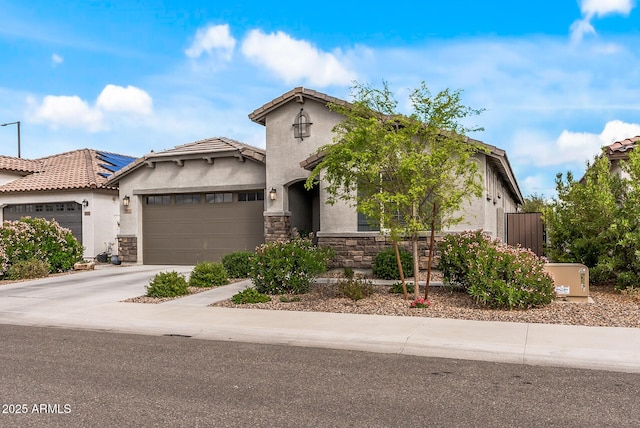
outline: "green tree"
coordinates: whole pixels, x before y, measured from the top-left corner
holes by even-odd
[[[592,268],[605,258],[613,247],[615,240],[614,225],[618,210],[617,200],[619,199],[622,188],[620,178],[610,173],[610,162],[606,154],[595,158],[592,164],[588,162],[585,175],[582,180],[576,181],[571,172],[567,172],[565,180],[560,172],[556,177],[557,198],[543,209],[543,219],[547,227],[549,242],[547,252],[551,260],[558,262],[580,262]]]
[[[350,202],[357,210],[382,226],[390,235],[396,244],[404,236],[409,237],[412,244],[415,280],[414,285],[415,298],[419,297],[418,279],[419,275],[418,241],[421,233],[431,230],[430,243],[433,250],[435,232],[462,220],[459,212],[462,203],[472,195],[481,196],[482,187],[474,155],[484,147],[465,137],[466,133],[482,129],[463,126],[459,120],[481,113],[461,104],[460,91],[444,90],[433,96],[424,83],[408,96],[413,112],[408,115],[397,113],[397,102],[385,82],[381,90],[357,83],[352,89],[354,101],[348,105],[329,104],[330,109],[343,115],[345,119],[334,127],[334,143],[321,147],[318,152],[324,157],[312,172],[305,185],[309,188],[322,177],[330,204],[340,200]],[[432,250],[429,257],[425,298],[428,298],[429,278],[432,262]]]
[[[524,204],[520,207],[520,211],[526,213],[533,213],[542,212],[546,204],[546,199],[544,195],[540,195],[536,193],[534,193],[524,198]]]

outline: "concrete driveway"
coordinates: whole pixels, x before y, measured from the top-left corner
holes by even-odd
[[[107,302],[115,302],[145,294],[148,283],[158,272],[173,271],[184,274],[187,278],[193,267],[189,266],[163,266],[141,265],[120,266],[108,265],[97,265],[96,270],[77,272],[71,274],[8,284],[0,287],[0,314],[11,315],[18,317],[22,314],[38,314],[69,313],[78,310],[86,311],[90,307],[103,304]]]

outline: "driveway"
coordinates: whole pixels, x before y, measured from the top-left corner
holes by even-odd
[[[0,287],[0,314],[2,318],[12,315],[19,318],[21,314],[38,314],[42,316],[65,313],[70,313],[80,310],[85,311],[93,306],[97,306],[109,302],[115,302],[145,294],[148,283],[157,273],[167,271],[174,271],[184,274],[187,278],[193,266],[164,266],[142,265],[119,266],[109,265],[98,265],[96,270],[77,272],[71,274],[8,284]]]

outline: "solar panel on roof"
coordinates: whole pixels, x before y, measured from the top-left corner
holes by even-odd
[[[98,158],[101,162],[102,161],[107,163],[101,163],[100,166],[108,170],[108,171],[115,172],[123,168],[135,160],[135,158],[128,156],[102,152],[97,152]],[[106,178],[110,177],[110,174],[104,173],[98,173]]]

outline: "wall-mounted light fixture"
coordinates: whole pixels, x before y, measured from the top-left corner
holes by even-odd
[[[85,198],[82,202],[83,207],[88,207],[89,203],[90,202],[86,199]]]
[[[125,195],[122,201],[124,207],[128,207],[130,203],[130,197],[126,195]]]
[[[277,192],[275,188],[272,188],[269,193],[270,200],[275,201],[277,197]]]

